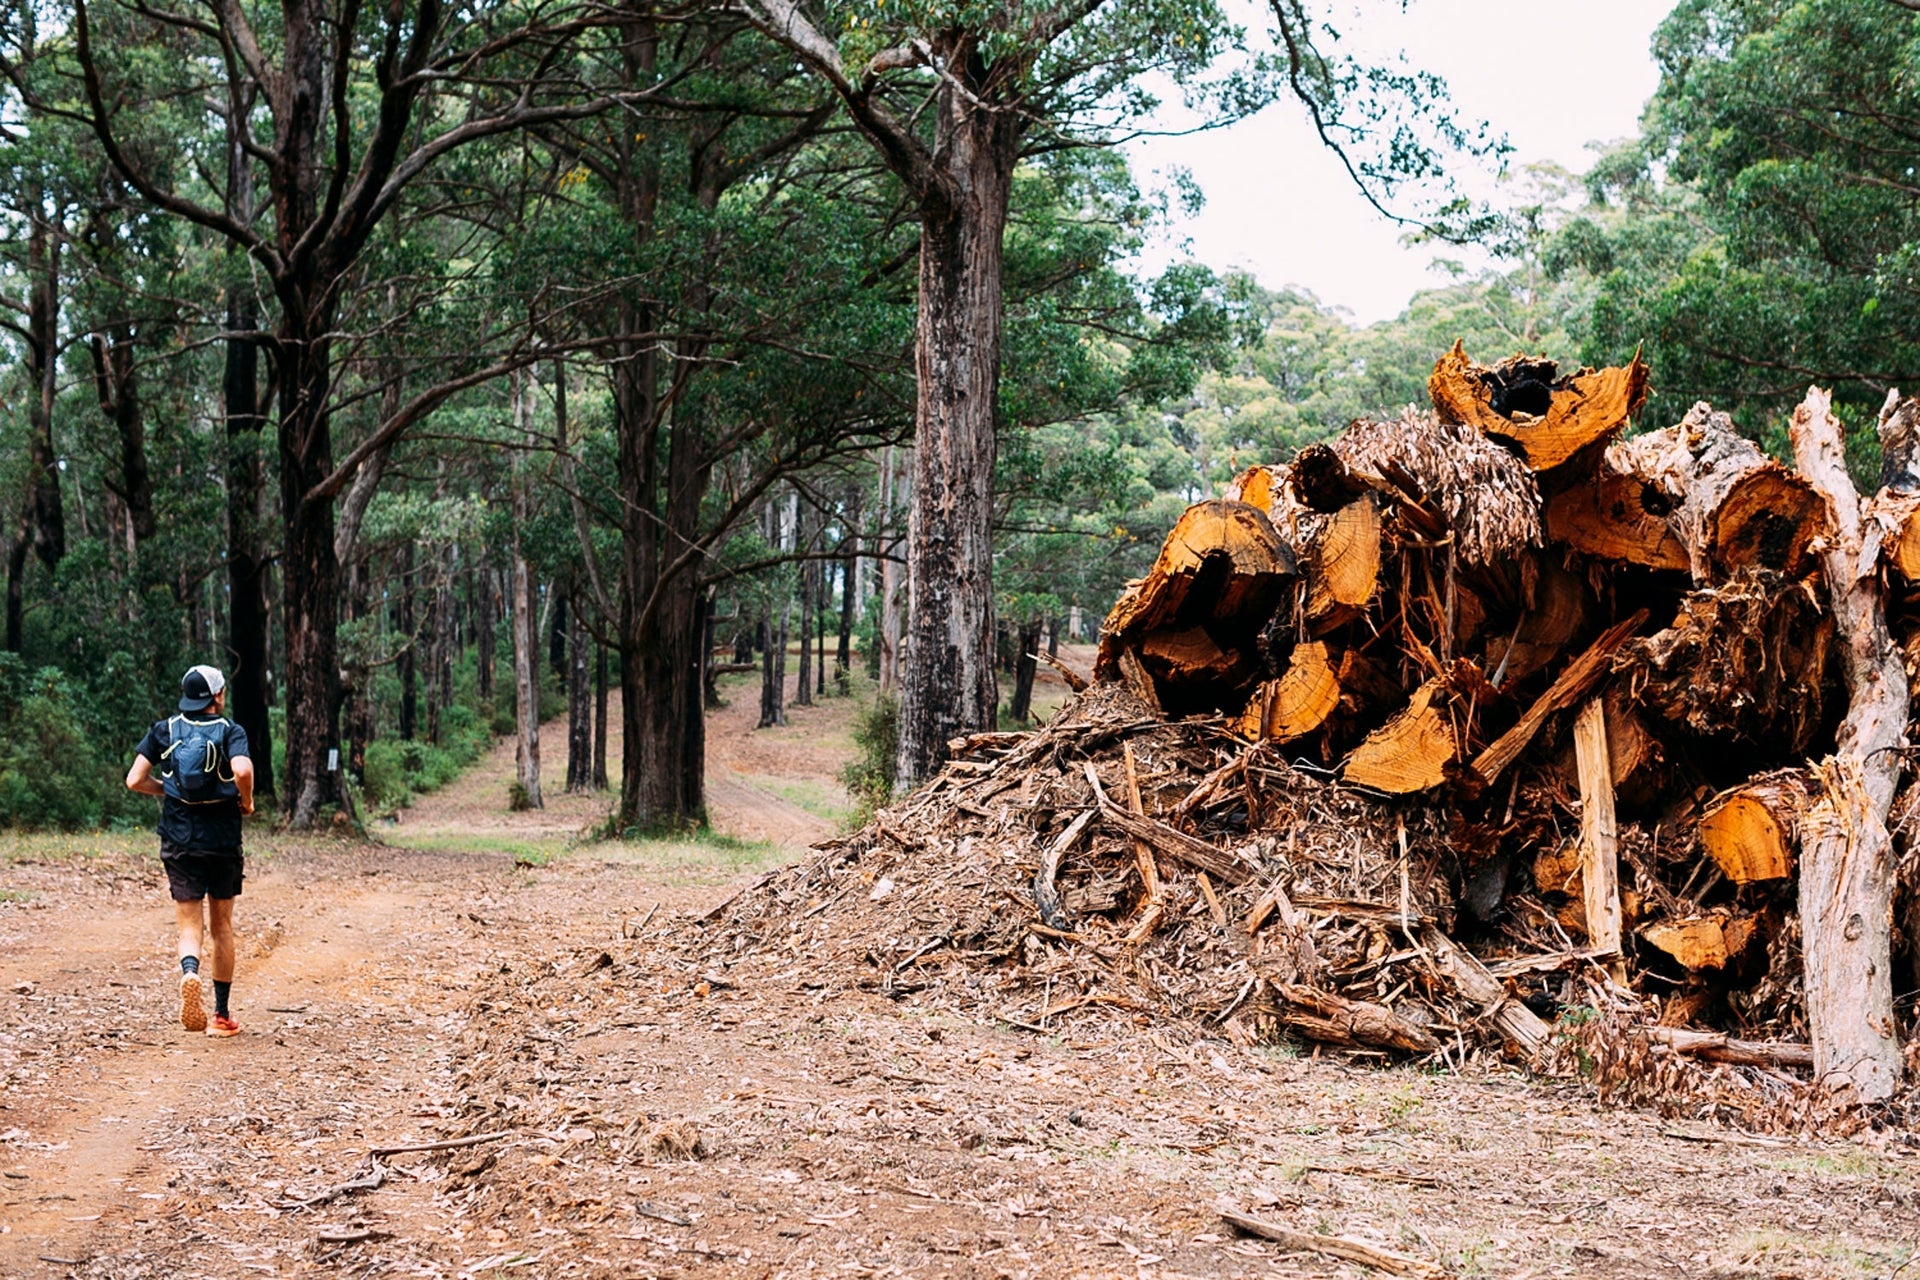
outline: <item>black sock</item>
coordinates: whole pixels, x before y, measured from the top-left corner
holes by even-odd
[[[228,1016],[229,1012],[228,1004],[231,982],[224,982],[215,980],[213,984],[215,996],[215,1012],[217,1016]]]
[[[180,965],[183,975],[193,975],[198,973],[199,961],[197,956],[187,955],[180,958]]]

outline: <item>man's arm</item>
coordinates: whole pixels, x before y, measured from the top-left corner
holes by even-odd
[[[255,810],[253,798],[255,773],[249,756],[239,756],[231,760],[234,781],[239,792],[239,805],[243,815],[252,815]]]
[[[137,754],[125,780],[125,785],[129,790],[137,793],[155,796],[164,796],[165,790],[160,781],[152,776],[152,763],[146,756]],[[251,765],[249,761],[249,792],[250,786]]]

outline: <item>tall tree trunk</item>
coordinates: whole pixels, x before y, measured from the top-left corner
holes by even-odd
[[[265,421],[259,383],[258,344],[250,338],[235,336],[224,341],[223,399],[225,412],[228,632],[232,669],[228,672],[229,706],[233,719],[246,731],[254,759],[256,793],[271,794],[275,791],[269,699],[270,657],[266,566],[264,562],[265,478],[262,450]],[[229,296],[226,321],[230,333],[253,331],[259,323],[252,293],[237,287]],[[246,174],[249,168],[236,157],[231,172]]]
[[[284,578],[283,606],[287,679],[286,796],[290,802],[289,819],[298,828],[317,824],[322,807],[337,800],[339,683],[337,641],[338,565],[335,538],[335,506],[330,496],[308,500],[307,492],[329,477],[333,469],[328,398],[331,387],[331,315],[321,311],[306,325],[299,316],[282,319],[280,460],[284,539],[281,561]]]
[[[397,571],[396,628],[399,634],[400,650],[397,663],[401,689],[399,708],[399,735],[404,740],[415,739],[418,725],[418,668],[417,659],[419,631],[416,625],[414,590],[415,584],[415,568],[412,540],[402,540]]]
[[[609,704],[608,653],[604,645],[595,644],[595,705],[593,751],[592,784],[597,791],[605,791],[609,788],[608,769],[608,726]]]
[[[899,562],[904,542],[894,532],[894,524],[903,506],[899,501],[900,476],[896,460],[896,446],[889,444],[884,452],[880,488],[881,514],[880,616],[878,630],[878,683],[882,696],[897,696],[900,648],[904,628],[902,615],[905,601],[904,566]]]
[[[852,654],[852,637],[857,600],[857,585],[860,575],[857,537],[850,526],[847,539],[847,553],[842,565],[840,613],[835,675],[838,690],[843,697],[851,691],[849,685]],[[850,504],[850,514],[857,523],[857,504]]]
[[[567,683],[568,699],[568,756],[566,788],[569,793],[585,792],[592,787],[592,759],[594,744],[594,730],[588,636],[582,611],[575,608],[569,622]]]
[[[66,544],[59,464],[53,441],[53,414],[58,392],[59,311],[62,247],[43,211],[44,194],[32,191],[32,214],[28,238],[29,309],[27,314],[28,367],[33,389],[28,401],[29,523],[27,531],[36,555],[50,571],[65,555]]]
[[[529,808],[542,808],[539,729],[539,694],[540,636],[534,599],[536,592],[522,542],[530,515],[528,463],[524,454],[516,460],[512,500],[513,535],[511,553],[511,600],[516,719],[518,734],[516,756],[519,805]],[[529,451],[536,446],[532,423],[532,394],[525,373],[517,373],[513,379],[514,412],[522,443]]]
[[[94,334],[89,345],[93,360],[99,404],[104,415],[113,423],[119,444],[121,468],[120,495],[126,505],[136,546],[152,536],[156,529],[151,478],[147,458],[144,411],[139,392],[132,321],[122,316],[104,327],[106,332]]]
[[[551,595],[551,618],[548,649],[548,666],[554,674],[564,679],[569,668],[567,645],[569,630],[568,616],[570,600],[566,584],[556,580]]]
[[[923,195],[921,205],[920,296],[916,338],[917,403],[913,502],[908,535],[908,629],[902,674],[897,785],[910,787],[937,769],[949,738],[993,728],[997,691],[993,667],[994,606],[992,588],[991,485],[996,453],[996,405],[1001,345],[1003,236],[1019,135],[1019,113],[976,109],[952,84],[942,84],[936,111],[934,152],[944,179]]]
[[[815,594],[814,585],[816,561],[806,560],[799,565],[796,584],[799,600],[798,637],[799,645],[797,658],[798,676],[792,702],[797,706],[813,705],[812,688],[812,637],[814,629]],[[803,511],[798,526],[797,550],[804,554],[812,551],[812,540],[808,528],[807,513]]]
[[[491,565],[483,561],[477,565],[473,575],[474,608],[475,620],[473,625],[476,656],[476,693],[482,705],[490,710],[494,695],[494,675],[496,612],[495,606],[494,571]]]

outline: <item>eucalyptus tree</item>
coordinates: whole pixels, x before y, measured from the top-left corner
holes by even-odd
[[[275,392],[287,678],[286,810],[295,825],[311,824],[337,791],[328,756],[338,743],[338,563],[334,504],[358,471],[446,399],[535,358],[523,341],[495,332],[409,383],[406,396],[342,458],[335,457],[333,423],[339,390],[336,361],[356,266],[377,231],[420,179],[459,149],[519,130],[634,105],[665,86],[583,93],[563,50],[609,17],[600,6],[562,1],[449,9],[438,0],[369,7],[352,0],[284,0],[275,6],[226,0],[207,6],[133,0],[72,0],[74,62],[91,127],[120,176],[157,210],[207,229],[241,247],[264,280],[276,314],[259,336],[270,358]],[[155,122],[183,104],[206,104],[227,126],[204,131],[184,156]],[[173,50],[164,85],[146,50]],[[233,150],[245,156],[246,178],[228,171]],[[500,318],[509,330],[524,327],[525,312]]]

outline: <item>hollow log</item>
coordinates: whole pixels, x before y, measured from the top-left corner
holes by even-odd
[[[1138,651],[1153,680],[1158,703],[1175,715],[1214,705],[1231,695],[1252,665],[1241,663],[1241,655],[1250,654],[1295,570],[1294,555],[1262,511],[1242,502],[1208,501],[1189,507],[1168,535],[1148,576],[1130,585],[1104,620],[1095,671],[1096,678],[1108,682],[1122,677],[1122,653]],[[1195,632],[1204,632],[1209,643],[1201,646]]]
[[[1351,504],[1371,491],[1371,486],[1351,472],[1342,457],[1329,444],[1319,443],[1302,448],[1287,469],[1287,482],[1295,498],[1310,511],[1323,514],[1332,514]]]
[[[1250,740],[1292,741],[1320,727],[1338,704],[1342,690],[1324,642],[1313,641],[1294,646],[1287,669],[1279,678],[1260,685],[1236,726],[1237,732]]]
[[[1699,401],[1680,423],[1609,448],[1606,462],[1644,485],[1643,501],[1658,506],[1654,495],[1670,504],[1669,521],[1687,551],[1692,574],[1698,583],[1719,582],[1744,568],[1766,568],[1797,578],[1813,568],[1813,546],[1826,525],[1823,504],[1807,479],[1784,468],[1734,428],[1731,418]]]
[[[1437,676],[1418,687],[1403,710],[1361,742],[1348,757],[1342,772],[1343,781],[1390,794],[1406,794],[1432,788],[1447,780],[1448,768],[1458,760],[1459,746],[1446,705],[1450,691],[1446,679]]]
[[[1644,566],[1652,569],[1687,572],[1693,564],[1685,546],[1665,517],[1671,502],[1642,481],[1619,469],[1603,456],[1591,476],[1575,482],[1546,501],[1544,517],[1548,539],[1598,559]]]
[[[1801,818],[1810,801],[1805,775],[1795,770],[1761,776],[1714,799],[1697,828],[1702,846],[1731,882],[1737,885],[1783,880],[1793,875],[1795,850]]]
[[[1736,915],[1705,915],[1647,925],[1640,930],[1640,936],[1649,945],[1665,953],[1688,970],[1722,970],[1742,957],[1758,936],[1757,922],[1751,917]]]
[[[1826,593],[1836,622],[1849,707],[1836,735],[1835,754],[1815,767],[1821,794],[1803,819],[1799,892],[1807,1010],[1818,1076],[1832,1085],[1849,1087],[1866,1103],[1890,1098],[1898,1086],[1903,1064],[1894,1016],[1891,965],[1892,846],[1886,823],[1902,771],[1909,700],[1908,676],[1886,625],[1884,590],[1867,542],[1857,493],[1846,469],[1842,434],[1826,392],[1813,387],[1794,412],[1790,435],[1797,465],[1828,505],[1829,537],[1822,552]]]
[[[1690,593],[1666,630],[1627,643],[1613,666],[1629,680],[1637,704],[1657,720],[1706,740],[1732,739],[1764,747],[1781,756],[1801,755],[1827,725],[1831,700],[1836,694],[1835,623],[1811,584],[1757,571],[1741,571],[1720,586]]]
[[[1637,353],[1628,367],[1582,371],[1560,378],[1553,362],[1517,356],[1489,369],[1473,364],[1459,341],[1436,365],[1427,385],[1435,408],[1444,420],[1471,425],[1490,436],[1513,442],[1535,471],[1549,471],[1620,429],[1643,406],[1647,394],[1648,368]]]
[[[1371,493],[1351,501],[1327,518],[1307,549],[1307,615],[1310,621],[1341,616],[1365,607],[1371,600],[1377,583],[1381,556],[1381,526],[1379,510]]]

